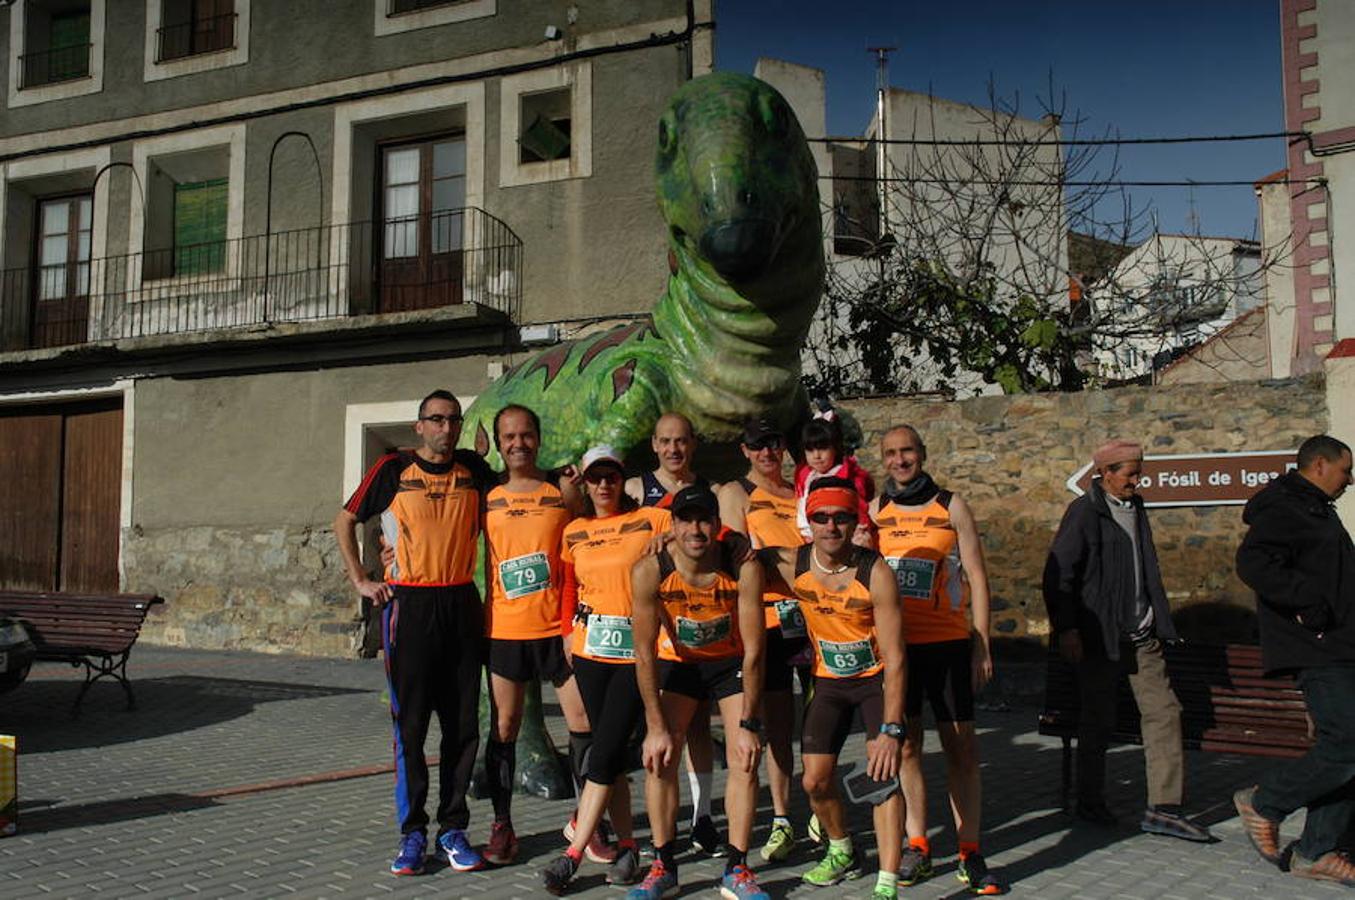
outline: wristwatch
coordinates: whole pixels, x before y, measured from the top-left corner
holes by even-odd
[[[763,724],[760,719],[754,717],[752,718],[742,719],[738,722],[740,727],[760,735],[763,729]]]
[[[883,735],[899,739],[903,738],[904,732],[904,725],[900,723],[885,723],[880,726],[879,733]]]

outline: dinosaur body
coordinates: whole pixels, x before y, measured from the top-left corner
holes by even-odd
[[[765,416],[784,426],[800,419],[806,406],[800,385],[800,352],[822,291],[824,268],[816,167],[796,118],[783,97],[766,83],[735,73],[714,73],[688,83],[675,93],[659,122],[656,165],[659,204],[668,230],[670,278],[650,317],[538,353],[496,380],[467,410],[462,441],[499,462],[490,437],[494,414],[507,403],[521,404],[539,413],[543,426],[540,464],[552,468],[578,459],[588,447],[606,443],[626,453],[648,438],[658,417],[669,410],[686,414],[705,441],[733,440],[750,416]]]

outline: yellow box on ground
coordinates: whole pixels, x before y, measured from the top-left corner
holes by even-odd
[[[10,735],[0,735],[0,836],[7,836],[15,834],[17,830],[18,807],[17,786],[17,737]]]

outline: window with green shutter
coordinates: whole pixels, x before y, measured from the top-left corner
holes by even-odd
[[[200,182],[176,184],[174,190],[174,275],[192,275],[224,271],[225,265],[227,217],[228,180],[224,178]]]

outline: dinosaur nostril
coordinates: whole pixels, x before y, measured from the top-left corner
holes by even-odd
[[[756,208],[757,205],[755,196],[751,190],[745,189],[740,192],[740,200],[744,206],[751,209]]]

